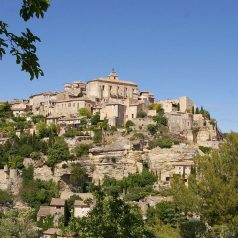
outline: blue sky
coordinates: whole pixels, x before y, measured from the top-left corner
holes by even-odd
[[[224,131],[238,131],[238,13],[238,0],[232,0],[94,0],[53,0],[50,8],[43,20],[32,20],[26,23],[19,17],[20,0],[1,0],[0,19],[9,23],[9,29],[16,32],[22,32],[25,27],[29,27],[33,33],[39,35],[42,41],[38,46],[38,53],[45,77],[30,82],[28,74],[20,71],[20,67],[15,64],[15,59],[6,55],[0,63],[0,99],[27,98],[32,94],[43,91],[50,90],[54,91],[63,90],[63,83],[79,80],[85,81],[102,76],[106,76],[113,67],[117,70],[121,79],[136,81],[142,90],[152,90],[158,99],[166,99],[186,95],[193,99],[196,104],[209,110],[212,116],[218,120],[218,126]]]

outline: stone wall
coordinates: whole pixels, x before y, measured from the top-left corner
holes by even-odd
[[[19,191],[21,186],[22,180],[20,171],[19,171],[15,169],[8,169],[6,165],[5,168],[0,170],[0,189],[3,190],[7,190],[15,194],[17,194]]]

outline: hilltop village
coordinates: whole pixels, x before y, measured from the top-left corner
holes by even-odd
[[[59,227],[60,219],[65,216],[66,204],[71,200],[71,217],[85,217],[95,204],[95,199],[89,187],[95,185],[103,186],[106,191],[116,189],[126,201],[135,203],[141,208],[145,222],[147,209],[154,206],[162,201],[171,201],[173,197],[164,195],[164,191],[169,188],[171,179],[176,175],[181,177],[185,183],[192,172],[194,163],[193,159],[198,155],[202,155],[211,149],[216,149],[222,141],[222,135],[217,126],[216,120],[211,118],[209,112],[203,108],[198,108],[194,102],[187,96],[182,96],[176,99],[157,100],[152,92],[140,90],[134,82],[120,79],[117,73],[113,70],[108,76],[91,80],[86,83],[79,81],[65,84],[62,92],[45,92],[33,95],[27,100],[14,100],[10,102],[0,101],[0,113],[1,117],[0,132],[0,189],[14,194],[18,198],[13,201],[12,206],[18,209],[24,209],[31,207],[37,209],[37,222],[42,225],[41,221],[48,217],[52,218],[52,224],[42,231],[42,237],[74,237],[73,232],[63,236]],[[27,194],[33,191],[28,191],[32,181],[38,181],[36,192],[56,186],[55,191],[51,190],[45,199],[31,198]],[[134,181],[135,176],[148,177],[150,181],[144,184],[123,187],[121,181]],[[30,176],[31,181],[27,181],[26,170]]]

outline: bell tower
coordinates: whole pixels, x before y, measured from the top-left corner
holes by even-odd
[[[109,73],[108,78],[111,80],[118,80],[119,77],[114,68],[113,68],[111,72]]]

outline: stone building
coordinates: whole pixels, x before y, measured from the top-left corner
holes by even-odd
[[[30,96],[29,101],[30,107],[31,105],[32,113],[35,115],[42,115],[46,116],[50,114],[51,114],[52,107],[53,108],[54,108],[56,97],[56,93],[54,92],[43,92],[45,93],[41,93]]]
[[[155,103],[155,97],[151,92],[147,91],[143,91],[139,93],[141,94],[140,95],[138,99],[139,101],[143,102],[148,105]]]
[[[11,111],[12,111],[14,116],[20,116],[25,114],[30,111],[30,109],[29,100],[15,100],[11,102],[10,103],[11,107]]]
[[[137,98],[139,97],[139,93],[138,86],[134,83],[130,81],[120,80],[116,72],[113,70],[108,76],[107,78],[100,78],[93,80],[87,82],[86,88],[87,96],[90,98],[94,99],[95,101],[99,101],[104,100],[102,101],[108,102],[110,98],[119,99],[133,98]]]
[[[126,120],[131,120],[138,117],[138,113],[141,112],[145,112],[147,115],[148,110],[148,106],[144,103],[146,102],[136,102],[134,103],[130,103],[126,105],[125,121]]]
[[[55,105],[55,115],[60,116],[77,115],[80,108],[88,108],[91,112],[92,107],[96,104],[93,101],[85,97],[76,97],[74,98],[69,98],[61,100],[56,100]]]
[[[122,104],[118,103],[114,102],[116,103],[109,103],[105,104],[105,106],[101,109],[100,114],[100,119],[102,120],[105,118],[107,118],[110,126],[118,126],[116,127],[123,125],[124,123],[126,108],[126,106]]]
[[[82,95],[86,95],[86,84],[84,82],[78,81],[76,81],[72,83],[68,83],[64,85],[64,90],[65,92],[69,92],[74,95],[77,96]]]
[[[65,200],[63,199],[56,198],[52,198],[51,202],[49,206],[40,206],[40,208],[37,214],[37,221],[38,221],[42,218],[49,216],[53,216],[53,220],[54,226],[58,227],[60,220],[60,218],[65,215]]]
[[[83,201],[79,200],[75,200],[74,205],[74,217],[79,218],[77,217],[81,218],[87,216],[90,211],[92,208],[92,206],[90,204],[86,203]]]
[[[175,99],[161,100],[157,102],[162,105],[162,109],[163,108],[165,113],[169,113],[177,111],[181,112],[186,113],[186,112],[191,113],[196,109],[196,106],[190,98],[186,96],[183,96],[177,99]]]

